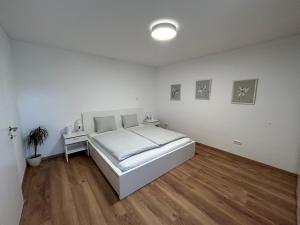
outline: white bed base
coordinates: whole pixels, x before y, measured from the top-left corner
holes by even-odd
[[[96,146],[89,140],[88,145],[90,155],[104,175],[108,180],[118,195],[120,200],[144,186],[189,159],[193,157],[195,153],[195,142],[190,143],[149,161],[132,169],[123,172],[117,167],[100,151],[104,151],[97,146]],[[124,110],[119,110],[103,112],[91,112],[82,114],[83,122],[84,127],[87,132],[94,132],[93,119],[95,116],[114,115],[118,116],[124,114],[133,113],[135,112],[141,116],[142,109],[128,109]],[[120,118],[116,118],[117,120]],[[119,122],[118,125],[119,128]]]
[[[181,147],[141,165],[132,169],[122,172],[119,168],[115,167],[103,153],[101,153],[93,143],[89,142],[89,147],[90,155],[119,196],[119,199],[122,199],[144,186],[159,177],[166,173],[170,170],[181,164],[187,160],[193,157],[195,153],[195,143],[193,142]]]

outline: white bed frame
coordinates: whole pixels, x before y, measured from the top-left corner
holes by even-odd
[[[94,145],[90,140],[88,144],[90,155],[112,186],[121,200],[130,194],[144,186],[187,160],[193,157],[195,153],[195,143],[193,142],[183,146],[145,163],[132,169],[123,172],[117,167],[102,153],[103,149],[99,149],[99,147]],[[86,132],[90,133],[95,131],[94,124],[94,117],[114,115],[117,123],[117,127],[121,128],[121,115],[130,114],[137,114],[139,123],[142,123],[144,115],[143,109],[139,108],[135,108],[133,109],[127,109],[108,111],[88,112],[82,113],[83,127]]]

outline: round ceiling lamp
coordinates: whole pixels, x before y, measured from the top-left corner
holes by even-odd
[[[160,41],[167,41],[175,38],[177,34],[177,27],[176,23],[169,21],[158,21],[154,23],[153,23],[150,28],[151,28],[151,35],[153,39]]]

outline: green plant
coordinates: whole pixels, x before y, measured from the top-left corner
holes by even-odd
[[[43,144],[47,137],[48,137],[48,133],[47,129],[44,128],[39,126],[39,127],[36,128],[30,131],[26,138],[26,143],[29,148],[32,146],[33,148],[34,146],[34,156],[31,158],[34,158],[38,156],[37,153],[37,147]]]

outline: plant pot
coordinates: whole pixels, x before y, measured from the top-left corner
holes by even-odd
[[[41,154],[38,154],[36,157],[32,156],[28,158],[27,159],[28,164],[32,167],[36,167],[40,165],[42,158]]]

